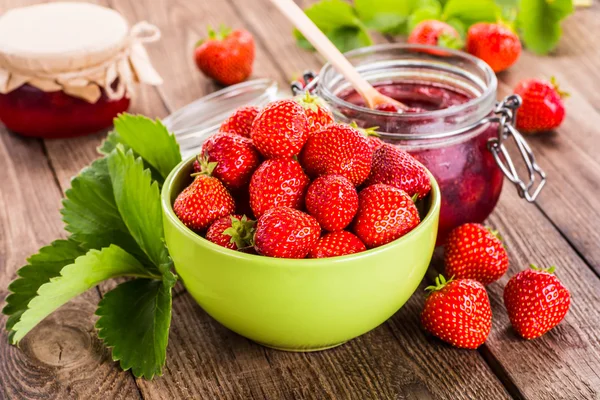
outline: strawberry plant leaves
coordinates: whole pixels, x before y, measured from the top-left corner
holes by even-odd
[[[573,12],[573,7],[572,0],[520,0],[519,5],[519,11],[517,19],[518,26],[521,33],[521,38],[529,50],[539,54],[546,54],[555,48],[562,34],[560,23],[564,18]]]
[[[413,5],[413,1],[383,0],[355,0],[354,2],[357,15],[369,29],[373,29],[385,34],[395,34],[401,32],[403,25],[412,11]]]
[[[71,182],[71,187],[66,191],[61,212],[66,230],[71,233],[71,238],[80,243],[87,249],[99,249],[114,244],[134,255],[145,265],[151,264],[148,258],[135,241],[122,219],[116,204],[106,158],[102,158],[95,161],[89,166],[83,169]]]
[[[442,18],[444,20],[448,20],[454,18],[461,20],[467,27],[478,22],[494,22],[497,20],[500,10],[493,0],[480,0],[476,1],[466,0],[448,0],[443,9]]]
[[[114,121],[115,132],[119,133],[117,137],[113,136],[112,140],[116,139],[125,144],[141,157],[149,164],[158,171],[163,178],[166,178],[171,171],[181,160],[181,156],[179,146],[174,135],[170,134],[167,129],[160,120],[154,121],[144,116],[127,114],[120,114]]]
[[[65,303],[103,281],[112,278],[124,276],[153,277],[143,265],[134,257],[114,244],[101,250],[90,250],[84,255],[76,258],[74,262],[62,268],[59,276],[51,277],[48,282],[40,286],[35,297],[28,302],[27,309],[22,314],[19,321],[12,326],[14,332],[12,342],[17,343],[32,329],[47,316]]]
[[[439,20],[441,16],[441,8],[437,2],[437,6],[428,6],[420,8],[410,15],[407,24],[407,33],[412,32],[416,26],[422,21],[434,19]]]
[[[304,10],[306,14],[330,39],[338,49],[343,52],[359,47],[367,46],[373,43],[363,22],[358,18],[353,7],[349,4],[341,0],[323,0],[312,5]],[[295,29],[294,34],[297,40],[298,45],[307,49],[312,49],[312,47],[301,34]]]
[[[100,316],[96,324],[99,337],[104,340],[105,345],[112,348],[112,357],[114,361],[120,361],[120,365],[123,370],[127,370],[131,368],[135,376],[150,379],[156,374],[161,375],[166,358],[166,351],[168,340],[168,335],[171,319],[171,293],[172,283],[143,279],[135,279],[121,284],[106,294],[99,304],[96,314]]]
[[[135,158],[131,150],[126,152],[122,146],[118,145],[116,149],[108,156],[108,167],[113,189],[116,206],[128,230],[139,246],[153,263],[163,272],[170,271],[171,260],[163,240],[164,234],[162,220],[162,212],[158,184],[152,181],[150,171],[144,168],[142,158]]]
[[[84,254],[85,250],[76,242],[72,240],[57,240],[49,245],[41,248],[37,254],[31,256],[27,261],[27,265],[20,268],[17,272],[18,278],[13,281],[7,288],[11,292],[6,299],[6,304],[2,312],[9,317],[6,323],[6,328],[9,332],[9,341],[15,333],[11,331],[14,325],[19,321],[21,316],[27,309],[27,305],[37,294],[38,289],[53,278],[60,275],[60,270],[65,266],[73,263],[76,258]]]

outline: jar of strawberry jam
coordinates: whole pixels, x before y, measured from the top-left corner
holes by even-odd
[[[0,16],[0,119],[7,128],[23,135],[48,138],[74,136],[91,133],[109,127],[116,115],[127,110],[134,91],[134,82],[160,84],[162,80],[151,64],[142,43],[157,40],[160,36],[157,28],[144,22],[130,28],[124,18],[114,10],[88,3],[51,3],[12,9]]]
[[[531,150],[523,138],[513,127],[515,113],[520,103],[519,96],[510,96],[500,103],[496,102],[497,79],[490,67],[482,61],[463,52],[447,50],[429,46],[391,44],[364,48],[347,53],[347,57],[364,77],[382,93],[400,101],[411,108],[405,112],[381,109],[372,110],[365,107],[363,99],[331,65],[325,65],[317,78],[311,80],[306,89],[315,91],[329,103],[337,119],[344,121],[354,121],[361,127],[376,127],[381,139],[408,151],[429,169],[440,185],[442,196],[438,244],[443,244],[447,235],[454,228],[466,222],[483,222],[493,210],[499,198],[505,176],[516,185],[520,196],[533,203],[545,182],[545,174],[536,163]],[[527,179],[521,179],[505,145],[510,141],[523,158],[527,173]]]

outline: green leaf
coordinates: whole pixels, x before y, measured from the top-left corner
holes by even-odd
[[[142,279],[136,279],[121,284],[106,294],[99,304],[96,314],[100,316],[96,324],[98,335],[112,351],[112,357],[114,361],[120,361],[120,365],[123,370],[127,370],[131,368],[135,376],[150,379],[156,374],[161,375],[166,358],[166,351],[168,340],[168,335],[171,319],[171,291],[172,285],[164,282]]]
[[[441,13],[441,8],[438,3],[437,7],[435,6],[428,6],[421,8],[417,10],[409,17],[407,25],[407,33],[412,32],[417,25],[421,22],[427,20],[436,19],[440,19]]]
[[[116,149],[108,156],[108,166],[117,208],[127,228],[139,246],[153,263],[162,272],[170,271],[171,261],[163,239],[164,235],[159,191],[157,183],[152,181],[150,171],[144,168],[142,158],[135,158],[131,150],[126,152],[122,146],[118,145]]]
[[[449,0],[445,5],[442,15],[442,19],[445,20],[456,18],[460,20],[468,26],[478,22],[495,22],[500,14],[500,10],[493,0],[480,0],[476,1],[468,0]]]
[[[97,149],[100,154],[107,156],[117,147],[120,143],[126,151],[131,149],[136,157],[141,157],[123,141],[117,132],[113,130],[109,132],[107,136],[100,146]],[[152,177],[161,187],[164,182],[165,178],[150,164],[144,160],[144,165],[145,169],[150,169]]]
[[[521,38],[529,50],[539,54],[546,54],[555,48],[560,38],[562,31],[560,24],[561,20],[573,12],[573,7],[572,0],[520,0],[517,21],[521,34]]]
[[[467,34],[467,30],[465,24],[461,21],[460,20],[455,18],[451,18],[445,22],[454,28],[459,34],[461,38],[465,38]],[[455,47],[458,48],[460,47]]]
[[[99,249],[114,244],[134,255],[144,264],[150,264],[149,259],[135,241],[122,219],[116,204],[106,158],[102,158],[95,161],[89,166],[83,169],[71,182],[71,188],[66,191],[61,212],[66,230],[72,234],[71,238],[87,249]]]
[[[79,257],[72,263],[62,268],[59,276],[52,277],[48,282],[40,286],[35,297],[27,304],[27,310],[22,313],[20,320],[11,328],[14,330],[13,343],[17,343],[44,318],[71,299],[86,291],[101,282],[108,279],[122,276],[153,277],[135,258],[117,246],[112,245],[101,250],[91,250],[84,255]]]
[[[114,121],[114,126],[120,141],[124,143],[149,164],[157,170],[163,178],[166,178],[171,171],[181,160],[181,156],[178,143],[173,135],[169,133],[167,129],[160,120],[154,121],[144,116],[127,114],[120,114]]]
[[[409,16],[413,8],[413,0],[355,0],[354,2],[357,15],[369,29],[373,29],[385,34],[395,34],[399,32]]]
[[[18,278],[13,281],[8,287],[10,293],[6,299],[6,304],[2,311],[4,314],[9,316],[6,325],[6,330],[11,331],[14,325],[19,321],[21,316],[27,309],[27,305],[37,294],[38,289],[44,284],[50,281],[50,279],[60,275],[60,270],[66,265],[73,263],[76,258],[84,254],[85,250],[80,247],[78,243],[72,240],[57,240],[49,245],[41,248],[38,253],[30,257],[27,261],[28,264],[21,268],[17,272]],[[8,333],[11,337],[14,332]]]
[[[356,48],[370,45],[373,43],[363,22],[359,19],[351,5],[341,0],[322,0],[303,10],[306,14],[330,39],[342,53]],[[302,37],[301,33],[295,30],[294,34],[297,40],[298,45],[307,49],[312,49],[312,46]]]

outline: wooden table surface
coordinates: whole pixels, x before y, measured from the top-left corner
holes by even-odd
[[[500,75],[500,95],[507,95],[520,78],[556,76],[571,96],[567,101],[567,119],[556,133],[530,138],[530,143],[550,180],[535,206],[522,201],[507,180],[499,205],[488,221],[504,235],[511,263],[508,275],[488,287],[494,316],[493,329],[485,345],[476,351],[454,349],[423,334],[418,319],[425,295],[421,289],[391,319],[373,331],[332,350],[307,354],[281,352],[261,347],[219,325],[200,308],[179,284],[176,290],[165,374],[152,381],[136,380],[130,372],[122,372],[97,337],[93,327],[95,304],[110,287],[102,286],[86,293],[48,317],[22,341],[20,350],[8,344],[5,330],[0,333],[0,398],[54,398],[165,399],[186,398],[209,399],[391,398],[398,399],[600,399],[600,109],[600,6],[579,10],[565,22],[563,38],[553,57],[538,57],[524,51],[517,65]],[[191,56],[194,43],[205,34],[206,24],[245,27],[255,35],[257,48],[254,76],[275,78],[283,87],[306,68],[318,70],[323,60],[295,46],[290,26],[266,0],[97,0],[123,13],[131,23],[145,19],[162,29],[163,40],[147,48],[165,82],[160,88],[140,87],[131,111],[160,118],[216,88],[197,71]],[[28,140],[0,128],[0,261],[0,300],[7,295],[7,286],[27,256],[54,239],[65,236],[59,213],[60,201],[71,177],[97,156],[95,150],[104,134],[69,140]],[[502,302],[502,290],[509,277],[533,262],[543,266],[558,265],[558,276],[572,292],[572,306],[564,321],[548,334],[529,342],[514,335]],[[36,0],[0,0],[0,10],[40,1]]]

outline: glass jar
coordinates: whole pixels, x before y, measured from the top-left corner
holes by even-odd
[[[317,78],[312,80],[307,89],[314,90],[329,103],[338,121],[355,121],[361,128],[376,127],[382,140],[406,150],[425,165],[431,172],[441,188],[442,196],[438,244],[443,244],[448,234],[454,228],[466,222],[483,222],[493,210],[501,193],[504,174],[516,184],[520,195],[530,201],[534,201],[545,181],[545,175],[535,162],[534,156],[522,137],[511,125],[520,102],[519,96],[510,96],[504,103],[496,104],[497,79],[490,67],[481,60],[462,52],[417,45],[390,44],[368,47],[349,52],[346,56],[362,75],[381,92],[402,102],[413,108],[412,112],[403,113],[372,110],[365,107],[362,99],[344,78],[329,64],[325,65]],[[503,142],[510,139],[514,140],[522,155],[529,172],[529,180],[520,179]],[[536,178],[541,178],[541,182],[535,187]]]
[[[160,36],[159,29],[145,22],[139,23],[130,28],[123,16],[114,10],[94,4],[59,2],[33,5],[9,10],[0,16],[0,120],[11,130],[22,135],[49,138],[74,136],[91,133],[111,126],[114,117],[128,109],[135,83],[140,82],[157,85],[163,81],[153,68],[142,44],[158,40]]]

